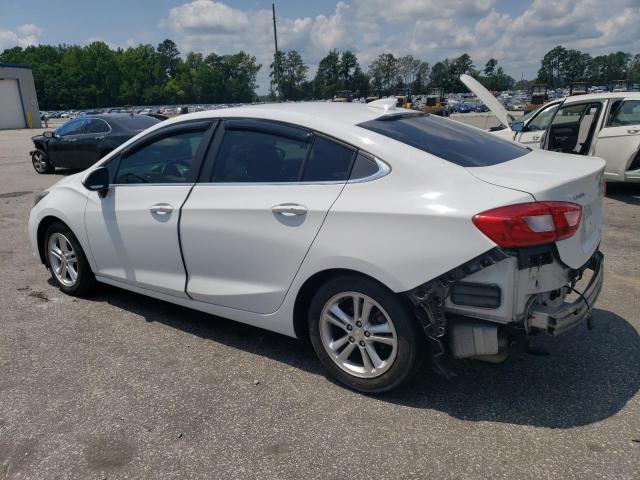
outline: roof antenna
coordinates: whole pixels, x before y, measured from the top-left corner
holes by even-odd
[[[373,101],[367,104],[367,107],[385,110],[386,111],[395,110],[397,105],[397,101],[396,97],[389,97]]]

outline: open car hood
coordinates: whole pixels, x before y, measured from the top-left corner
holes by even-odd
[[[514,119],[514,117],[510,115],[504,107],[488,90],[472,77],[466,74],[462,74],[460,77],[461,82],[465,84],[491,111],[505,127],[509,128],[510,124]]]

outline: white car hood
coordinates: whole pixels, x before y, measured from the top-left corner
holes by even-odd
[[[505,127],[509,128],[510,124],[514,119],[507,111],[504,107],[488,90],[472,77],[466,74],[462,74],[460,77],[461,82],[465,84],[491,111]]]

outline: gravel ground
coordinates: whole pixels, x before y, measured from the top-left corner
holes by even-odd
[[[374,398],[349,391],[326,379],[310,348],[295,340],[106,286],[89,299],[77,299],[63,295],[52,284],[47,271],[30,255],[25,224],[34,191],[48,187],[65,174],[36,175],[28,159],[31,131],[0,131],[0,313],[0,479],[211,478],[564,478],[640,478],[640,273],[640,188],[610,188],[606,204],[606,230],[602,245],[606,258],[606,282],[595,312],[595,330],[580,328],[563,337],[538,341],[551,355],[542,358],[516,353],[500,366],[469,361],[454,363],[458,378],[448,381],[425,371],[403,389]],[[496,121],[488,115],[456,117],[486,128]]]

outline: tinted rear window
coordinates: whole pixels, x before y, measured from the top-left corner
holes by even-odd
[[[160,120],[156,119],[156,118],[144,115],[138,116],[131,116],[123,117],[113,120],[117,123],[123,127],[129,130],[143,130],[153,125],[157,124]]]
[[[383,117],[359,124],[359,126],[422,150],[463,167],[478,167],[499,164],[525,155],[531,151],[527,148],[501,139],[492,134],[475,129],[458,122],[443,119],[434,115],[422,114],[409,114]]]

